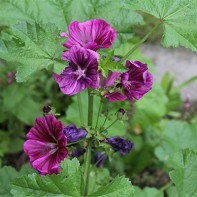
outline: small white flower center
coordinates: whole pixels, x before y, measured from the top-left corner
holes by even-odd
[[[78,79],[79,78],[83,76],[85,76],[85,70],[83,70],[80,68],[79,67],[77,71],[76,69],[76,74],[78,75]]]

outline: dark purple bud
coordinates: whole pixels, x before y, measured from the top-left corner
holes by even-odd
[[[113,57],[113,61],[116,61],[121,62],[121,59],[117,57]]]
[[[44,106],[43,109],[44,114],[45,113],[49,113],[51,110],[52,109],[48,106]]]
[[[68,140],[68,141],[73,142],[79,141],[80,140],[84,138],[85,138],[85,137],[87,134],[86,130],[85,130],[81,128],[77,129],[78,128],[74,125],[72,124],[64,128],[64,133],[66,136]]]
[[[102,167],[105,161],[108,157],[109,156],[105,153],[101,154],[101,151],[99,152],[95,155],[94,162],[96,163],[96,167],[98,168]]]
[[[86,151],[85,149],[79,148],[77,149],[72,151],[71,154],[72,157],[76,157],[77,158],[83,155]]]
[[[121,89],[123,86],[123,84],[122,83],[118,83],[116,86],[116,87]]]
[[[114,151],[118,151],[122,154],[125,155],[125,154],[130,152],[133,146],[133,142],[125,140],[124,138],[120,137],[114,137],[106,139],[105,138],[105,142],[110,144],[112,147]]]
[[[120,113],[122,113],[123,116],[125,114],[125,110],[121,108],[117,111]]]
[[[121,120],[122,120],[125,113],[125,110],[121,108],[117,111],[117,113],[116,114],[118,119]]]

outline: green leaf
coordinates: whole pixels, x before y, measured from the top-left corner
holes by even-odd
[[[89,190],[88,188],[88,193],[92,193],[98,190],[99,187],[104,186],[109,183],[110,179],[111,179],[109,170],[106,168],[99,168],[97,169],[92,169],[94,170],[90,171],[89,182],[89,186],[88,184]]]
[[[179,195],[179,197],[190,197],[196,193],[197,191],[197,152],[187,149],[185,149],[181,151],[176,155],[176,161],[177,165],[174,170],[170,172],[170,177],[175,184]]]
[[[130,182],[128,178],[123,177],[119,177],[117,176],[112,182],[105,186],[101,188],[97,191],[96,192],[89,195],[87,196],[92,197],[96,197],[94,196],[101,197],[115,197],[126,196],[133,197],[134,195],[134,189]]]
[[[65,67],[65,60],[63,64],[60,59],[62,51],[60,45],[61,47],[62,41],[58,37],[60,32],[54,24],[47,24],[42,27],[35,23],[34,24],[24,23],[19,23],[19,24],[11,26],[12,32],[11,32],[14,38],[10,41],[2,40],[0,42],[0,57],[8,61],[12,61],[20,63],[22,65],[17,69],[17,73],[16,77],[18,82],[22,82],[27,80],[34,71],[44,68],[48,70],[50,65],[53,65],[55,71],[59,70],[59,74]]]
[[[15,196],[25,197],[28,196],[47,196],[68,197],[72,196],[75,197],[79,197],[84,194],[83,193],[84,187],[84,183],[81,168],[79,163],[77,159],[70,160],[66,159],[60,164],[60,174],[58,175],[52,174],[54,175],[40,176],[37,174],[27,175],[29,176],[23,176],[19,178],[16,178],[14,182],[11,185],[11,189],[12,187],[11,193]]]
[[[188,148],[192,150],[197,151],[197,147],[196,143],[197,139],[197,135],[196,124],[191,124],[191,125],[185,122],[179,121],[168,121],[167,125],[165,126],[161,136],[161,140],[158,147],[155,149],[155,153],[159,160],[164,162],[166,166],[173,168],[175,164],[173,158],[176,153],[182,149]]]
[[[16,169],[13,168],[9,166],[5,166],[2,168],[0,168],[0,197],[8,197],[13,196],[10,192],[11,188],[10,187],[10,182],[14,181],[14,179],[23,175],[26,175],[31,174],[36,171],[33,169],[32,168],[28,162],[27,164],[23,165],[19,173],[18,171],[17,173]]]
[[[127,0],[125,2],[127,7],[129,7],[133,10],[140,10],[147,13],[151,14],[157,18],[162,21],[164,30],[164,34],[161,42],[163,46],[168,47],[176,47],[183,46],[197,52],[197,44],[196,40],[197,34],[197,29],[195,25],[197,21],[197,0],[173,0],[175,1],[167,0],[160,0],[156,1],[152,0],[135,0],[131,1]]]
[[[18,118],[20,120],[28,125],[33,125],[35,118],[42,115],[40,108],[40,105],[36,102],[33,99],[27,90],[27,87],[20,84],[14,83],[13,83],[3,90],[3,108],[5,112],[8,112],[12,114]]]
[[[146,129],[148,125],[153,124],[151,123],[159,122],[160,120],[166,113],[167,112],[166,105],[168,103],[168,99],[160,85],[155,81],[154,82],[152,88],[152,90],[150,91],[145,95],[140,100],[135,103],[136,108],[134,114],[134,116],[132,122],[132,126],[135,126],[137,123],[142,129]]]
[[[164,196],[163,192],[155,188],[153,188],[145,187],[143,190],[138,187],[135,187],[135,197],[164,197]]]
[[[114,51],[111,51],[107,56],[105,59],[103,56],[103,60],[101,57],[99,60],[99,71],[101,68],[103,76],[106,77],[108,76],[109,72],[110,69],[113,72],[120,72],[122,73],[127,71],[128,70],[124,65],[117,61],[113,61],[113,57],[115,56],[114,53]]]
[[[115,47],[119,46],[126,40],[133,36],[133,24],[143,24],[143,20],[140,14],[131,11],[124,7],[122,1],[104,0],[95,1],[89,0],[41,0],[22,0],[18,1],[10,0],[0,0],[0,20],[2,25],[8,25],[23,21],[27,21],[31,23],[35,21],[40,24],[45,24],[50,22],[56,24],[60,30],[68,33],[68,27],[70,23],[74,21],[78,21],[83,22],[92,19],[103,19],[107,21],[113,28],[117,30],[117,39],[113,45]],[[74,10],[75,14],[72,14]]]
[[[14,168],[8,166],[4,166],[6,167],[0,168],[0,197],[8,197],[13,196],[10,193],[10,182],[14,180],[19,174]]]

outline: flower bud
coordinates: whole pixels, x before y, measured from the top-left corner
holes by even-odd
[[[121,108],[117,111],[117,117],[120,121],[122,119],[125,113],[125,110]]]
[[[120,137],[113,137],[111,138],[105,139],[105,142],[111,145],[114,151],[119,151],[122,155],[126,155],[125,154],[130,152],[133,146],[133,142],[125,140],[124,138]]]
[[[83,155],[86,151],[85,149],[79,148],[77,149],[72,151],[71,154],[72,157],[76,157],[77,158]]]
[[[44,114],[45,113],[49,113],[51,110],[52,109],[48,106],[44,106],[43,109]]]
[[[96,163],[96,167],[98,168],[102,167],[105,161],[108,157],[109,156],[105,153],[101,154],[101,151],[99,152],[95,155],[94,162]]]
[[[86,130],[85,130],[81,128],[77,129],[78,128],[74,125],[72,124],[64,128],[64,133],[66,136],[69,142],[70,141],[71,143],[74,142],[78,141],[86,137],[87,133]]]

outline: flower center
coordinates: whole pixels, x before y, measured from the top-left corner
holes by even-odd
[[[79,67],[77,71],[76,69],[76,74],[78,75],[78,79],[79,78],[83,76],[85,76],[85,70],[83,70],[80,68]]]

